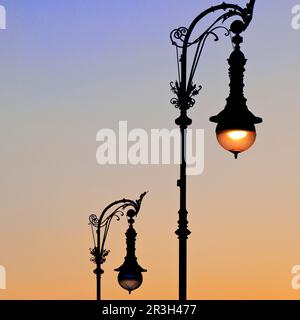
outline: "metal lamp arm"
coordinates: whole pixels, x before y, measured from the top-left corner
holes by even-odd
[[[192,45],[197,43],[201,49],[200,55],[197,59],[197,64],[205,42],[209,34],[214,34],[218,40],[218,38],[213,30],[219,27],[215,27],[218,22],[223,20],[223,22],[232,17],[237,16],[241,17],[244,23],[245,29],[246,30],[252,19],[255,2],[255,0],[250,0],[244,9],[238,5],[223,3],[208,9],[199,14],[192,22],[188,28],[181,27],[172,31],[170,36],[173,44],[178,48],[182,49],[180,61],[179,87],[174,89],[181,92],[182,96],[185,92],[189,97],[193,91],[195,96],[199,91],[193,85],[192,81],[193,79],[193,70],[191,70],[191,74],[187,80],[187,60],[188,48]],[[191,42],[190,39],[193,32],[198,23],[208,15],[220,10],[227,11],[215,20],[204,32],[204,33],[195,40]],[[176,44],[176,39],[182,41],[182,45]],[[178,101],[180,106],[182,101]],[[192,102],[189,106],[193,105]]]
[[[101,226],[105,220],[116,215],[121,209],[125,209],[126,207],[131,206],[136,209],[136,205],[135,201],[128,199],[124,199],[126,198],[119,200],[112,203],[103,210],[98,221],[98,227],[102,227]],[[113,213],[109,215],[106,219],[104,219],[105,215],[110,209],[118,204],[122,204],[116,208],[113,212]]]
[[[187,34],[186,34],[183,46],[187,48],[188,46],[191,35],[197,24],[208,15],[217,11],[224,10],[232,9],[236,11],[236,13],[234,14],[243,15],[245,10],[239,6],[238,5],[222,3],[221,5],[213,6],[199,14],[192,22],[187,30]],[[223,16],[227,14],[222,15]],[[220,20],[220,19],[221,18],[217,19]]]
[[[134,201],[127,199],[123,199],[114,202],[105,208],[102,213],[98,221],[98,226],[97,230],[98,234],[97,239],[97,245],[100,249],[100,256],[101,254],[102,258],[105,253],[105,248],[104,250],[106,240],[110,226],[111,222],[115,216],[118,222],[120,220],[120,216],[124,216],[124,211],[127,207],[132,206],[133,208],[137,209],[137,213],[140,209],[136,208],[136,204]],[[104,218],[106,214],[112,207],[116,206],[119,205],[109,216],[104,219]],[[104,226],[104,232],[102,241],[101,248],[100,247],[101,235],[100,235],[102,226],[103,228]]]
[[[111,222],[114,217],[119,221],[121,216],[125,215],[125,209],[129,207],[133,208],[126,211],[132,210],[136,213],[134,214],[137,215],[140,209],[142,201],[147,192],[144,192],[139,199],[135,201],[128,199],[122,199],[114,202],[107,206],[102,212],[99,218],[99,220],[95,214],[90,215],[89,220],[91,226],[96,228],[97,236],[97,242],[96,247],[92,253],[98,261],[101,264],[105,262],[105,258],[110,251],[105,250],[105,244]],[[102,242],[101,241],[101,229],[104,228],[104,232]],[[114,207],[116,208],[108,215],[106,214]]]

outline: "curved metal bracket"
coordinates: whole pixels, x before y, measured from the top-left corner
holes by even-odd
[[[171,90],[177,96],[170,101],[177,108],[186,110],[194,106],[195,102],[194,96],[198,94],[202,87],[193,84],[193,79],[205,44],[210,35],[214,35],[214,40],[218,42],[219,38],[216,32],[221,29],[225,30],[225,36],[230,36],[230,30],[223,25],[227,20],[233,17],[241,18],[244,24],[244,31],[247,29],[252,19],[255,2],[255,0],[250,0],[244,9],[238,5],[225,3],[209,8],[196,17],[188,28],[182,27],[175,29],[171,32],[170,37],[172,44],[176,47],[178,71],[178,81],[172,82],[171,85]],[[207,15],[219,11],[226,11],[213,21],[213,23],[199,36],[195,40],[191,40],[192,33],[199,22],[203,20]],[[187,62],[188,48],[194,45],[197,45],[196,50],[189,75],[187,75]],[[188,123],[187,119],[182,119],[183,122]]]
[[[99,266],[105,262],[106,258],[110,251],[105,249],[105,245],[110,226],[114,217],[118,221],[120,221],[120,218],[126,214],[128,222],[139,213],[142,201],[147,192],[143,192],[138,200],[122,199],[114,202],[107,206],[102,212],[99,218],[94,214],[89,215],[89,224],[91,227],[93,233],[94,243],[94,248],[89,250],[92,256],[91,261]],[[97,241],[95,241],[94,230],[96,228],[97,237]],[[101,240],[100,232],[103,227],[103,235]]]

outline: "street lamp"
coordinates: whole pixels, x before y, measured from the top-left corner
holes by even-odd
[[[91,261],[96,264],[96,268],[94,271],[97,281],[97,300],[99,304],[101,300],[101,277],[104,272],[101,267],[110,251],[105,249],[105,244],[111,223],[114,217],[118,222],[121,216],[126,215],[129,226],[126,233],[127,253],[125,260],[122,266],[114,270],[119,272],[118,281],[121,287],[129,291],[130,292],[140,287],[143,281],[142,272],[148,271],[139,266],[135,253],[135,243],[137,234],[133,226],[135,221],[134,219],[139,213],[142,201],[147,192],[141,194],[139,199],[135,201],[127,199],[122,199],[114,202],[107,206],[102,212],[99,218],[94,214],[90,215],[89,220],[89,224],[91,227],[94,243],[94,248],[89,250],[92,256]],[[96,229],[96,240],[95,237],[94,229]],[[103,229],[103,235],[101,235],[101,229]]]
[[[179,240],[179,300],[185,301],[187,297],[187,239],[191,232],[188,230],[188,226],[186,202],[186,130],[192,124],[192,120],[187,116],[187,111],[195,105],[195,97],[203,87],[195,85],[193,81],[196,70],[207,39],[212,35],[217,42],[219,40],[218,31],[225,30],[225,36],[230,36],[234,49],[229,59],[230,93],[225,108],[217,115],[210,118],[210,121],[217,123],[216,133],[219,144],[225,149],[234,154],[236,159],[241,152],[247,151],[254,143],[256,138],[256,133],[255,124],[261,123],[262,119],[255,116],[250,112],[246,104],[247,99],[244,96],[244,74],[246,62],[245,57],[240,48],[243,39],[241,35],[247,28],[252,20],[255,0],[250,0],[244,9],[238,5],[224,3],[212,7],[204,11],[193,20],[189,28],[181,27],[173,30],[170,35],[171,43],[176,47],[178,75],[178,80],[171,83],[171,91],[177,96],[171,99],[171,103],[180,110],[180,116],[176,119],[175,123],[179,126],[181,134],[181,153],[180,178],[177,183],[180,190],[180,203],[178,229],[176,232]],[[210,14],[216,12],[223,12],[209,26],[201,35],[192,39],[191,36],[197,24]],[[191,47],[195,47],[195,52],[190,64],[188,64],[188,52]],[[239,19],[233,21],[228,29],[223,24],[228,20],[235,17]]]

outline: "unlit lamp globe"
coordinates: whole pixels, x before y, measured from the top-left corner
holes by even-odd
[[[256,139],[256,131],[254,126],[253,124],[253,128],[250,128],[246,130],[242,129],[234,129],[218,130],[218,126],[216,131],[217,135],[217,139],[219,143],[224,149],[229,151],[233,153],[235,156],[235,158],[237,158],[239,153],[243,152],[249,149],[254,143]]]
[[[118,276],[118,281],[121,287],[128,291],[130,295],[131,293],[131,291],[135,290],[140,287],[143,281],[143,277],[141,272],[136,273],[132,273],[124,272],[121,271]]]

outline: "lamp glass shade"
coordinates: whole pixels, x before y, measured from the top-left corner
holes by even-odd
[[[130,272],[120,271],[118,277],[118,281],[121,287],[130,292],[129,293],[130,295],[131,291],[135,290],[140,287],[143,281],[143,277],[141,272],[134,273]]]
[[[221,128],[217,125],[216,135],[217,133],[217,139],[219,143],[224,149],[229,151],[233,153],[237,156],[238,154],[247,150],[253,145],[256,139],[256,131],[254,125],[249,128],[243,128],[229,129]]]

